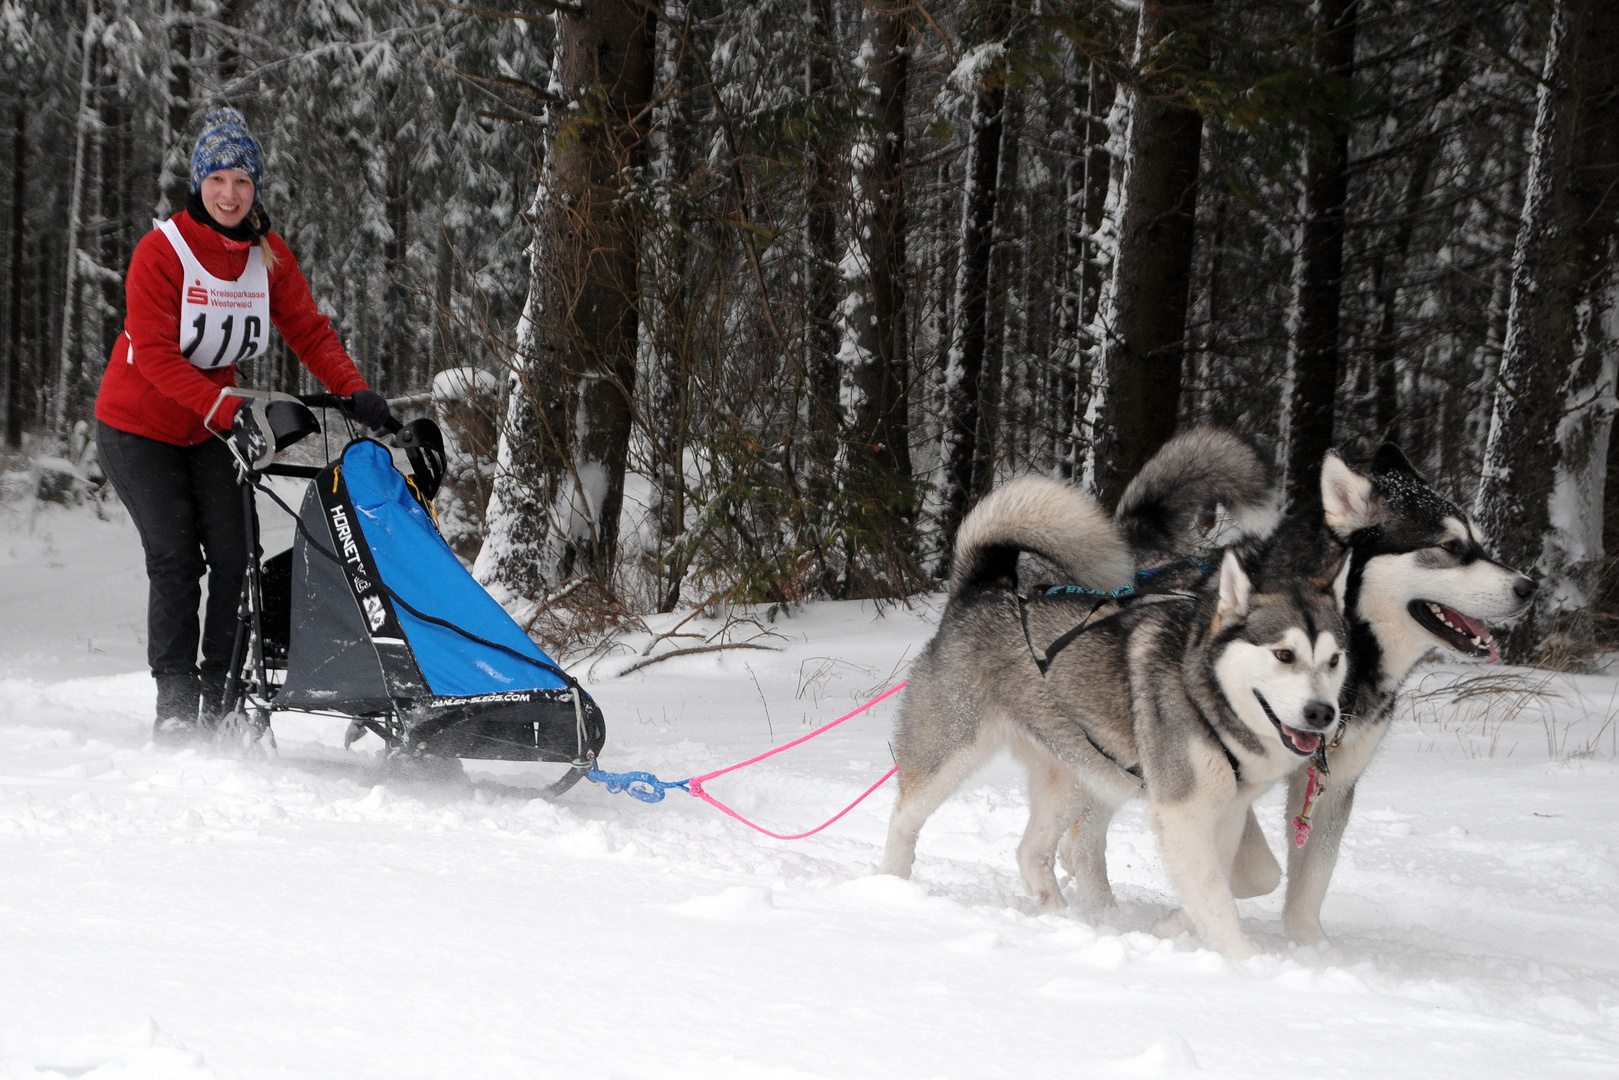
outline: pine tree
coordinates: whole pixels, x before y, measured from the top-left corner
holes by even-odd
[[[870,133],[853,146],[855,185],[853,224],[842,269],[847,292],[841,306],[843,387],[842,411],[848,427],[845,444],[844,510],[858,539],[846,572],[851,579],[861,573],[858,545],[874,548],[883,556],[881,563],[899,569],[898,581],[886,575],[844,592],[848,595],[889,595],[904,589],[913,550],[914,497],[911,480],[908,392],[910,355],[906,291],[908,234],[906,113],[909,93],[909,48],[914,36],[907,4],[893,0],[869,0],[863,6],[859,81],[867,100],[861,111]]]
[[[1601,560],[1601,489],[1613,408],[1594,405],[1596,396],[1612,394],[1616,356],[1601,329],[1601,318],[1612,301],[1619,171],[1613,106],[1619,98],[1619,10],[1594,0],[1561,5],[1553,10],[1542,72],[1525,199],[1512,266],[1511,305],[1475,515],[1509,565],[1535,568],[1546,579],[1530,613],[1511,634],[1508,655],[1524,660],[1536,655],[1559,633],[1581,644],[1590,638],[1589,609]]]
[[[1286,477],[1289,504],[1308,505],[1319,490],[1319,463],[1334,444],[1334,417],[1340,366],[1339,322],[1343,280],[1344,215],[1347,197],[1357,0],[1320,0],[1316,6],[1315,65],[1322,87],[1323,109],[1304,129],[1303,193],[1292,310],[1295,316],[1289,346],[1288,393],[1284,404],[1288,412]]]
[[[1206,2],[1144,4],[1140,7],[1135,53],[1138,80],[1120,93],[1123,134],[1115,177],[1118,193],[1117,243],[1108,284],[1095,321],[1102,352],[1090,403],[1095,486],[1104,505],[1112,505],[1139,468],[1176,430],[1193,251],[1203,117],[1185,98],[1190,86],[1205,75],[1209,62],[1207,36],[1214,7]]]
[[[0,69],[11,119],[9,176],[6,185],[9,206],[6,221],[5,327],[0,343],[5,348],[4,361],[0,365],[0,418],[5,446],[15,450],[21,443],[23,421],[22,408],[24,373],[23,357],[24,247],[29,159],[29,78],[39,61],[39,18],[18,0],[5,0],[0,5]]]
[[[969,503],[985,494],[992,477],[986,474],[992,450],[990,434],[999,373],[994,364],[985,379],[985,353],[994,354],[991,338],[992,262],[997,214],[1005,175],[1001,162],[1006,131],[1007,55],[1013,12],[1006,4],[992,0],[969,12],[978,25],[953,78],[966,87],[970,103],[960,236],[960,251],[955,288],[955,321],[945,376],[947,423],[942,451],[944,466],[938,497],[939,509],[937,573],[948,574],[950,550]]]

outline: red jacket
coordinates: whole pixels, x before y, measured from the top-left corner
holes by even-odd
[[[119,336],[103,376],[95,408],[97,418],[117,429],[177,445],[196,445],[211,437],[213,431],[228,430],[240,399],[219,399],[220,388],[235,385],[235,366],[205,371],[194,366],[181,354],[179,322],[184,271],[178,255],[164,234],[153,229],[138,243],[127,273],[125,334]],[[279,235],[271,231],[265,238],[277,258],[269,275],[271,320],[298,359],[333,393],[347,395],[368,386],[318,307],[293,255]],[[219,279],[236,280],[245,272],[250,244],[230,240],[182,211],[172,218],[200,264]],[[132,341],[135,361],[128,361]]]

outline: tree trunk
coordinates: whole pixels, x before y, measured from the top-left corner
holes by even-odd
[[[384,342],[379,364],[379,391],[388,394],[398,394],[404,391],[417,389],[413,343],[410,336],[410,311],[412,294],[409,285],[408,244],[410,180],[408,162],[399,146],[388,148],[384,206],[389,232],[383,247],[384,276],[383,307],[388,324],[383,333]]]
[[[67,237],[64,277],[63,310],[55,395],[52,402],[51,429],[56,436],[65,437],[67,433],[68,409],[72,386],[74,330],[78,284],[79,241],[88,129],[90,124],[89,101],[91,90],[91,61],[96,10],[94,0],[85,0],[84,28],[80,40],[81,55],[78,106],[75,116],[75,151],[68,208]]]
[[[552,530],[551,509],[564,472],[560,399],[545,380],[546,359],[539,354],[540,345],[535,323],[546,254],[537,229],[530,248],[530,294],[517,328],[505,394],[505,410],[496,449],[495,474],[484,516],[486,536],[473,567],[473,575],[504,601],[539,598],[552,579],[552,568],[546,559]],[[536,209],[544,193],[536,193]]]
[[[1018,423],[1018,409],[1028,401],[1019,399],[1017,370],[1008,370],[1007,354],[1016,344],[1014,319],[1008,317],[1019,260],[1008,237],[1012,230],[1009,220],[1017,206],[1018,147],[1021,124],[1021,103],[1014,94],[1003,96],[1001,143],[997,159],[995,213],[991,221],[990,256],[987,279],[987,303],[984,314],[983,363],[980,384],[980,405],[972,468],[973,500],[984,498],[994,485],[997,464],[1012,457],[1016,449],[1011,440],[1028,435],[1028,425]],[[1010,426],[1006,445],[1001,441]]]
[[[620,183],[646,162],[644,132],[652,87],[655,38],[650,11],[630,0],[586,0],[582,13],[558,13],[553,73],[567,104],[551,106],[549,146],[529,214],[532,227],[529,294],[518,327],[486,523],[488,534],[473,571],[477,579],[509,598],[539,598],[547,585],[580,570],[611,581],[630,430],[630,397],[634,381],[639,230],[630,210],[619,205]]]
[[[1084,449],[1089,440],[1081,428],[1088,388],[1086,360],[1095,346],[1086,333],[1096,307],[1101,285],[1101,265],[1097,255],[1097,234],[1101,226],[1107,196],[1109,167],[1105,114],[1112,104],[1113,88],[1104,73],[1092,62],[1084,80],[1084,108],[1070,113],[1070,143],[1074,149],[1065,182],[1063,290],[1060,317],[1060,362],[1058,411],[1056,415],[1057,466],[1064,479],[1079,477]]]
[[[115,166],[104,104],[109,92],[98,84],[106,63],[106,50],[99,41],[91,50],[91,83],[80,210],[79,279],[75,306],[74,365],[68,382],[64,410],[67,419],[64,434],[71,433],[91,398],[93,371],[108,352],[106,315],[111,311],[106,304],[102,257],[109,223],[105,199],[108,194],[109,169]]]
[[[1174,66],[1183,78],[1194,78],[1209,65],[1204,24],[1212,15],[1212,2],[1169,3],[1148,1],[1140,9],[1137,46],[1138,81],[1129,88],[1120,183],[1117,251],[1096,323],[1103,341],[1088,413],[1093,427],[1092,476],[1103,505],[1112,506],[1135,473],[1175,431],[1181,387],[1186,317],[1192,264],[1198,173],[1202,142],[1202,117],[1153,71],[1167,42],[1177,49]]]
[[[434,361],[428,373],[428,381],[439,372],[463,365],[463,355],[458,346],[458,330],[452,305],[456,263],[456,255],[451,236],[450,223],[446,220],[442,192],[437,207],[437,226],[435,238],[435,266],[433,314],[432,324]]]
[[[1514,254],[1507,330],[1475,514],[1504,561],[1544,579],[1531,611],[1510,635],[1508,656],[1520,660],[1532,658],[1560,636],[1582,645],[1590,637],[1589,604],[1601,555],[1600,508],[1612,415],[1613,354],[1600,325],[1613,298],[1615,219],[1619,210],[1619,8],[1602,0],[1577,0],[1554,8],[1539,94],[1524,205]]]
[[[809,377],[815,426],[832,438],[820,448],[826,456],[819,464],[830,474],[839,423],[837,354],[839,338],[837,322],[838,278],[837,224],[841,201],[837,183],[835,150],[830,137],[818,134],[805,153],[806,245],[809,290],[807,315],[806,366]],[[805,63],[804,94],[813,115],[819,115],[816,107],[834,87],[833,59],[837,46],[830,0],[806,0],[805,18],[809,26],[809,52]]]
[[[838,179],[838,139],[826,126],[821,106],[835,88],[833,60],[839,50],[831,0],[805,0],[807,50],[803,89],[813,132],[804,153],[805,236],[804,258],[807,286],[803,355],[808,427],[804,481],[810,547],[814,552],[823,589],[831,584],[833,573],[828,561],[828,538],[836,533],[839,511],[837,467],[845,426],[840,399],[838,302],[840,280],[837,220],[847,210]]]
[[[1339,373],[1339,323],[1343,270],[1344,212],[1348,181],[1349,108],[1352,96],[1357,0],[1318,0],[1314,63],[1328,100],[1343,103],[1342,115],[1328,115],[1318,130],[1306,132],[1301,238],[1295,262],[1294,321],[1289,352],[1286,484],[1289,505],[1306,504],[1319,493],[1319,464],[1334,441],[1335,400]]]
[[[128,244],[125,225],[129,212],[125,199],[128,155],[125,151],[125,137],[133,122],[132,110],[115,86],[99,87],[101,102],[99,107],[98,154],[100,181],[97,260],[101,269],[97,285],[100,332],[86,341],[86,352],[94,348],[93,359],[98,361],[108,356],[123,328],[119,315],[124,307],[123,273],[132,252]],[[82,383],[89,399],[93,401],[97,368],[87,363],[82,370]]]
[[[160,200],[156,211],[158,218],[167,218],[184,207],[189,189],[190,122],[193,87],[192,70],[193,36],[192,0],[169,0],[167,16],[171,44],[165,53],[169,70],[167,91],[166,128],[167,147],[160,179]]]
[[[631,427],[638,330],[640,224],[637,211],[621,199],[623,187],[645,166],[654,67],[655,25],[650,9],[634,0],[585,0],[582,14],[559,13],[555,71],[568,104],[552,142],[555,187],[539,227],[546,232],[547,267],[537,321],[542,352],[549,366],[544,378],[570,387],[576,403],[566,414],[570,474],[558,493],[557,574],[589,573],[605,585],[612,581]]]
[[[554,505],[566,472],[566,385],[557,375],[555,357],[546,351],[554,348],[539,327],[549,271],[548,233],[540,227],[547,220],[546,201],[555,186],[549,159],[543,166],[527,216],[534,229],[529,248],[529,291],[515,331],[504,395],[504,409],[496,447],[495,472],[485,513],[485,541],[473,566],[473,575],[502,601],[539,599],[554,580],[554,561],[551,557]]]
[[[1373,405],[1373,429],[1381,440],[1399,443],[1402,437],[1399,408],[1396,327],[1399,293],[1398,274],[1403,270],[1416,229],[1423,201],[1428,192],[1434,167],[1441,148],[1439,135],[1433,132],[1415,153],[1400,205],[1399,222],[1387,251],[1380,247],[1374,254],[1373,279],[1379,322],[1370,361]],[[1439,83],[1427,111],[1431,115],[1462,86],[1464,71],[1464,45],[1472,27],[1461,21],[1447,44],[1448,52],[1441,63]]]
[[[684,7],[670,6],[671,25],[661,29],[659,85],[679,88],[661,109],[654,166],[668,203],[659,207],[659,219],[650,236],[648,259],[652,274],[649,290],[651,360],[646,413],[653,446],[653,470],[658,566],[656,585],[657,610],[670,612],[680,603],[683,580],[695,548],[686,536],[687,485],[684,463],[690,428],[690,388],[696,336],[692,324],[690,269],[693,247],[690,237],[691,207],[686,187],[690,179],[695,138],[692,114],[696,77],[690,57],[689,23]]]
[[[910,569],[914,512],[908,429],[908,340],[905,305],[907,210],[905,199],[905,113],[911,33],[905,0],[866,0],[862,17],[861,82],[868,95],[864,109],[872,134],[856,146],[857,187],[853,229],[843,271],[849,290],[842,307],[842,346],[845,419],[848,425],[845,448],[844,499],[851,542],[847,549],[845,595],[901,595]]]
[[[10,240],[8,251],[8,303],[7,350],[4,368],[4,392],[0,404],[0,417],[5,425],[4,437],[6,446],[15,450],[21,443],[22,415],[21,410],[23,297],[22,292],[28,139],[27,134],[28,112],[26,98],[19,93],[14,106]]]
[[[955,292],[955,324],[946,370],[946,424],[941,456],[944,466],[939,495],[940,510],[936,573],[948,577],[955,536],[980,485],[975,482],[974,465],[978,458],[984,400],[983,374],[991,284],[990,276],[999,185],[1006,94],[1003,61],[989,67],[973,99],[965,169],[959,256]]]

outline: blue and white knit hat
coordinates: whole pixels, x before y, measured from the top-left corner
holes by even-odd
[[[244,119],[235,108],[225,107],[212,110],[205,117],[203,131],[196,144],[191,158],[190,179],[192,192],[200,191],[203,180],[212,172],[222,169],[236,169],[250,176],[256,188],[262,187],[263,163],[263,149],[248,129]]]

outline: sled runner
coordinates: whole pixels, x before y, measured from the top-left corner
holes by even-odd
[[[262,491],[297,519],[293,548],[264,560],[254,551],[242,590],[235,657],[221,705],[221,736],[273,743],[272,713],[294,711],[348,718],[347,746],[370,730],[384,740],[389,757],[497,759],[567,763],[574,767],[551,788],[558,795],[584,776],[606,739],[603,717],[592,698],[540,648],[469,574],[437,531],[431,504],[444,472],[443,437],[429,418],[393,425],[393,441],[409,458],[411,476],[400,473],[387,446],[370,438],[354,438],[324,467],[275,464],[267,458],[320,429],[309,406],[345,409],[348,399],[324,394],[298,397],[244,390],[273,448],[257,463],[236,452],[251,536],[257,536],[254,490]],[[266,475],[295,476],[311,481],[296,512],[261,482]]]

